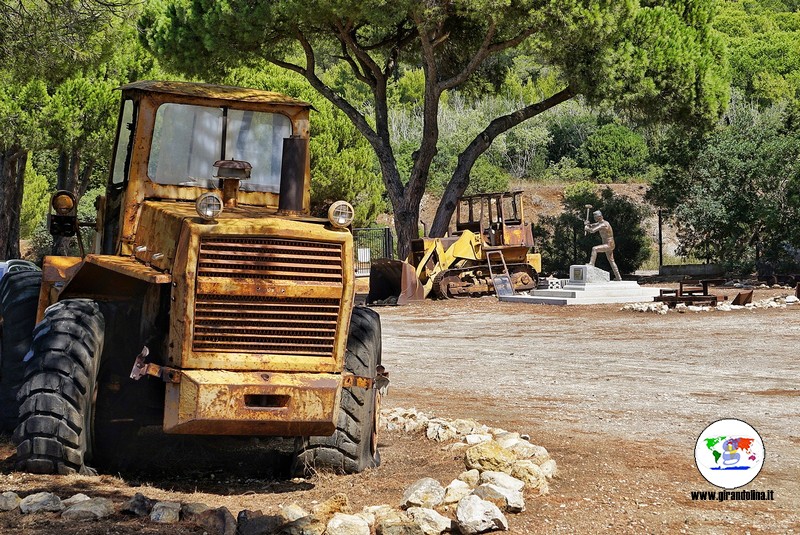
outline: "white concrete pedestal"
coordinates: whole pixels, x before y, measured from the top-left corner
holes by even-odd
[[[652,302],[654,297],[660,295],[660,288],[640,287],[636,281],[610,281],[608,272],[589,265],[572,265],[570,269],[570,279],[559,289],[538,289],[525,293],[499,297],[499,301],[558,305]]]

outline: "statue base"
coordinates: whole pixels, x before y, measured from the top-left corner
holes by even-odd
[[[570,270],[570,276],[569,280],[563,280],[560,288],[537,289],[524,293],[506,296],[498,296],[500,301],[561,305],[580,304],[593,304],[647,302],[652,302],[654,297],[660,296],[660,288],[642,287],[635,281],[610,281],[610,272],[588,265],[571,265]]]

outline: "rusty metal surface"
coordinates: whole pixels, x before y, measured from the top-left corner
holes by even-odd
[[[339,408],[341,376],[332,374],[240,372],[213,370],[184,370],[180,384],[168,384],[164,418],[164,431],[170,433],[256,435],[330,435],[335,429],[334,418]]]
[[[130,257],[123,257],[111,255],[87,255],[84,260],[85,263],[92,264],[116,273],[124,275],[150,283],[157,284],[165,284],[171,282],[171,276],[167,274],[147,266]]]
[[[350,374],[342,374],[342,388],[348,388],[355,387],[365,389],[371,389],[375,383],[375,379],[370,377],[357,376]]]
[[[43,319],[45,309],[49,306],[57,301],[60,294],[68,282],[80,268],[82,261],[81,257],[71,257],[45,256],[43,260],[42,271],[42,282],[37,309],[36,323]]]
[[[180,370],[159,365],[151,362],[149,363],[146,361],[149,354],[148,346],[144,346],[141,352],[136,358],[130,374],[130,379],[138,381],[142,378],[147,376],[159,378],[166,382],[175,383],[179,383],[181,379],[181,374]]]
[[[214,226],[185,218],[173,270],[173,310],[170,333],[168,363],[179,368],[208,369],[341,372],[354,288],[352,237],[349,232],[326,229],[322,226],[274,216],[266,217],[220,218]]]
[[[200,83],[173,81],[138,81],[119,87],[123,92],[138,91],[149,93],[162,93],[174,96],[179,96],[240,102],[253,102],[275,104],[289,104],[302,107],[311,108],[311,104],[292,97],[275,92],[255,89]]]
[[[403,305],[413,301],[425,299],[424,289],[413,266],[404,261],[389,259],[378,259],[371,262],[369,282],[369,292],[367,298],[367,304],[389,304]]]

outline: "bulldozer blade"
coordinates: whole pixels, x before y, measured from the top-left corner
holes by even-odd
[[[370,269],[370,287],[367,299],[367,304],[390,304],[403,305],[416,300],[423,300],[425,296],[424,289],[417,276],[414,267],[404,261],[387,259],[377,259],[372,262]]]

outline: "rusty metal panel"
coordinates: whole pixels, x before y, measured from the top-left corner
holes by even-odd
[[[339,409],[341,376],[332,374],[240,372],[213,370],[183,370],[179,384],[168,383],[164,419],[164,431],[170,433],[260,435],[292,436],[297,435],[330,435],[335,429],[335,417]]]
[[[255,89],[200,83],[173,81],[138,81],[119,87],[123,91],[136,91],[168,94],[176,96],[210,99],[278,104],[288,104],[310,108],[311,104],[277,92]]]
[[[171,322],[168,364],[184,369],[212,369],[341,372],[353,298],[352,237],[348,232],[329,230],[319,225],[263,215],[259,218],[220,220],[217,224],[209,225],[186,219],[173,270],[173,312]]]
[[[198,277],[243,277],[290,281],[311,281],[342,284],[341,244],[294,239],[250,236],[242,237],[205,236],[200,239],[200,250],[198,262]]]
[[[127,276],[150,283],[159,284],[171,283],[171,276],[167,274],[147,266],[130,257],[123,257],[111,255],[87,255],[84,260],[86,264],[90,264]]]
[[[59,295],[69,281],[80,268],[82,264],[82,259],[78,257],[45,256],[43,260],[42,271],[42,284],[40,290],[36,320],[37,323],[43,319],[44,312],[46,308],[57,301]]]

